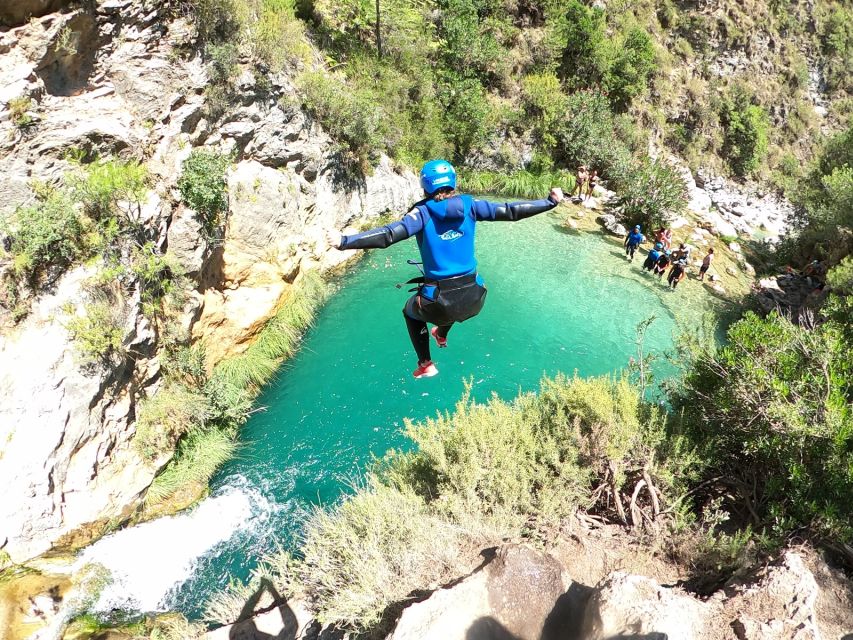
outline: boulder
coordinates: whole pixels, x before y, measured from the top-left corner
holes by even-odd
[[[817,623],[816,603],[820,592],[814,576],[805,564],[802,557],[794,552],[787,550],[776,564],[765,569],[754,584],[740,588],[737,594],[726,601],[725,608],[735,618],[732,627],[739,640],[820,640],[822,636]]]
[[[47,14],[58,10],[72,2],[69,0],[15,0],[0,5],[0,25],[9,27],[13,27],[25,24],[30,18],[43,16]]]
[[[602,214],[595,219],[610,233],[621,238],[627,236],[627,231],[624,226],[616,221],[616,217],[612,214]]]
[[[500,547],[492,560],[484,567],[450,588],[436,590],[429,598],[405,609],[394,631],[387,640],[488,640],[496,638],[512,638],[557,640],[561,631],[580,622],[569,618],[579,607],[572,608],[572,582],[564,575],[561,565],[550,555],[520,545],[510,544]],[[578,598],[585,599],[585,588],[579,585]]]
[[[682,640],[700,640],[707,637],[704,629],[712,612],[709,607],[680,590],[662,587],[650,578],[615,571],[598,587],[590,599],[585,612],[583,631],[580,636],[586,640],[609,640],[613,638],[643,638],[659,640],[670,638]]]
[[[730,250],[736,253],[740,253],[742,249],[740,244],[736,242],[730,242],[728,246]]]

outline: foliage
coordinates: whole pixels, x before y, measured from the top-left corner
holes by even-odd
[[[837,265],[828,271],[827,276],[827,283],[831,286],[833,290],[848,295],[853,294],[853,256],[848,256]]]
[[[708,473],[725,477],[762,525],[778,535],[804,526],[845,541],[853,539],[851,503],[849,499],[853,486],[853,414],[850,403],[853,398],[853,350],[845,332],[850,320],[825,322],[812,330],[797,326],[774,313],[764,319],[749,313],[729,329],[727,345],[716,351],[707,347],[694,352],[683,382],[683,391],[674,393],[673,403],[708,464]]]
[[[85,364],[107,364],[115,357],[123,357],[125,350],[123,343],[124,333],[125,311],[116,294],[108,288],[93,288],[89,294],[89,301],[84,303],[81,309],[75,309],[71,304],[64,309],[67,316],[64,326],[71,335],[78,353]]]
[[[630,160],[630,152],[626,144],[620,139],[617,123],[606,99],[602,94],[590,91],[577,91],[569,96],[564,121],[558,135],[557,157],[565,166],[575,167],[581,164],[597,169],[605,179],[618,179],[625,172]]]
[[[534,127],[534,133],[545,148],[553,148],[557,142],[556,136],[564,118],[566,109],[566,96],[562,92],[559,80],[552,72],[526,75],[522,81],[521,85],[524,108]]]
[[[302,547],[303,558],[297,570],[303,585],[318,603],[317,617],[323,623],[330,623],[354,630],[362,630],[376,624],[387,605],[405,598],[409,593],[430,583],[458,561],[462,536],[458,528],[429,513],[423,499],[409,491],[381,485],[374,481],[359,491],[356,495],[329,511],[316,509],[308,516]]]
[[[139,205],[144,198],[148,187],[148,173],[146,167],[136,160],[125,161],[112,159],[99,159],[87,165],[80,165],[80,171],[71,174],[69,180],[72,198],[83,205],[84,211],[94,220],[103,221],[121,211],[130,216],[131,212],[126,205]],[[121,204],[125,204],[124,211]]]
[[[273,69],[280,69],[289,64],[308,61],[310,57],[310,48],[306,40],[304,26],[295,16],[295,0],[261,0],[254,4],[251,18],[246,21],[250,29],[249,39],[252,44],[254,54]]]
[[[820,37],[823,52],[826,58],[825,73],[827,87],[831,90],[838,90],[850,92],[853,88],[853,79],[851,79],[851,70],[853,70],[853,10],[843,4],[833,6],[826,16],[819,23]]]
[[[225,175],[233,159],[229,156],[205,149],[194,149],[184,162],[181,176],[178,181],[177,185],[182,197],[189,207],[199,214],[205,230],[209,235],[213,235],[218,227],[223,223],[228,207],[227,187]]]
[[[534,173],[522,170],[511,173],[483,171],[463,171],[460,175],[460,188],[470,193],[477,194],[493,194],[510,197],[533,199],[543,198],[547,197],[551,187],[560,187],[567,193],[572,193],[575,183],[575,176],[566,171]]]
[[[174,458],[162,473],[156,476],[145,497],[147,504],[156,504],[164,501],[180,491],[196,491],[206,487],[208,482],[222,465],[233,457],[238,447],[230,434],[217,430],[192,430],[178,443]]]
[[[56,190],[50,190],[45,197],[33,205],[16,209],[2,230],[10,236],[9,252],[13,261],[13,268],[17,276],[35,287],[43,274],[51,267],[64,268],[84,253],[84,247],[82,243],[83,225],[71,202],[63,192]]]
[[[615,54],[605,77],[604,86],[614,107],[618,111],[626,111],[634,99],[645,91],[649,78],[657,68],[654,44],[649,34],[642,27],[635,26],[627,32],[622,40],[615,45]]]
[[[26,95],[23,95],[10,99],[8,103],[8,107],[10,115],[10,119],[15,126],[19,128],[23,128],[32,124],[32,117],[27,114],[32,105],[32,101],[30,97]]]
[[[560,377],[543,380],[539,394],[523,394],[510,403],[493,396],[485,405],[473,402],[467,392],[453,411],[416,424],[407,421],[405,432],[417,447],[408,453],[389,452],[352,496],[330,510],[314,510],[304,527],[303,558],[295,563],[300,585],[319,608],[319,620],[360,631],[373,627],[389,604],[405,600],[414,589],[438,582],[461,561],[460,550],[473,543],[483,547],[491,541],[522,536],[536,539],[584,506],[610,515],[610,487],[630,492],[642,471],[651,474],[662,500],[680,488],[674,471],[687,480],[696,466],[677,435],[668,439],[661,415],[641,403],[636,390],[624,379]]]
[[[172,452],[181,437],[194,430],[202,430],[213,415],[207,396],[179,384],[171,384],[162,389],[154,396],[142,402],[138,410],[134,440],[134,444],[142,457],[149,461],[153,461],[166,452]]]
[[[745,176],[757,170],[763,161],[768,148],[769,119],[766,112],[758,105],[750,104],[748,95],[741,89],[737,88],[722,102],[721,121],[725,131],[725,135],[723,151],[733,171],[740,176]]]
[[[347,156],[346,160],[363,172],[369,169],[371,160],[375,158],[375,153],[383,148],[383,124],[380,111],[374,103],[369,93],[348,87],[340,78],[320,71],[308,71],[301,74],[297,79],[303,105],[323,126],[336,141],[343,146]]]
[[[630,225],[640,224],[647,229],[659,228],[686,209],[687,202],[687,188],[677,169],[666,162],[658,159],[652,160],[645,159],[631,166],[619,180],[617,195],[608,202],[608,207],[613,209],[623,221]]]
[[[195,17],[194,22],[198,31],[199,40],[203,44],[220,42],[230,40],[238,34],[240,29],[239,16],[235,0],[190,0]]]
[[[181,614],[170,613],[156,619],[150,636],[150,640],[200,640],[206,636],[207,629],[203,624],[190,622]]]

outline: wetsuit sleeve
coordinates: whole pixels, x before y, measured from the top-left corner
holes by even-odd
[[[401,220],[357,234],[343,236],[338,249],[342,250],[357,249],[385,248],[395,243],[408,238],[423,229],[423,218],[422,213],[418,208],[414,208]]]
[[[476,219],[482,221],[515,221],[530,217],[550,210],[558,205],[549,198],[543,200],[508,203],[498,203],[474,199],[473,204],[473,209]]]

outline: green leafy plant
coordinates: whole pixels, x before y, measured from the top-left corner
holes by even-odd
[[[89,295],[90,300],[82,305],[82,309],[78,310],[71,306],[64,308],[67,318],[64,324],[74,341],[76,349],[84,364],[107,364],[117,358],[122,358],[126,351],[123,344],[125,315],[123,307],[115,295],[105,288],[94,288]]]
[[[85,212],[95,220],[105,222],[113,216],[124,214],[120,224],[127,225],[132,214],[131,207],[139,208],[148,190],[149,178],[147,168],[136,160],[125,161],[113,159],[100,159],[86,165],[79,165],[80,170],[70,175],[68,180],[72,199],[82,204]]]
[[[537,173],[526,171],[518,171],[511,173],[480,171],[461,171],[460,176],[460,188],[470,193],[477,194],[494,194],[511,197],[533,199],[546,198],[551,187],[560,187],[567,193],[572,193],[576,181],[574,175],[565,171],[548,171]]]
[[[227,185],[225,175],[232,162],[231,157],[207,149],[194,149],[184,162],[181,176],[178,181],[177,186],[185,203],[199,214],[206,232],[211,235],[215,234],[216,230],[223,222],[228,209]]]
[[[38,286],[40,279],[51,266],[63,269],[84,253],[83,232],[84,226],[71,201],[63,191],[50,189],[44,197],[31,206],[18,208],[3,225],[10,239],[9,252],[12,258],[14,271],[18,277],[34,287]]]
[[[769,119],[766,112],[759,106],[749,103],[749,97],[743,89],[736,87],[723,103],[720,117],[725,131],[723,151],[732,169],[737,175],[744,176],[756,171],[764,160],[768,147]]]
[[[28,113],[32,105],[32,101],[30,97],[26,95],[22,95],[9,100],[8,106],[10,113],[10,118],[13,124],[19,128],[24,128],[32,124],[33,120]]]
[[[677,169],[662,160],[651,160],[645,159],[629,167],[619,180],[617,193],[608,203],[608,207],[629,225],[641,224],[647,229],[658,228],[685,210],[687,203],[687,188]]]

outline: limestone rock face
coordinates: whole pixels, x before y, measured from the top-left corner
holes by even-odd
[[[563,574],[561,565],[551,556],[520,545],[506,545],[499,549],[494,559],[483,568],[453,587],[436,591],[425,601],[411,605],[404,612],[389,640],[489,640],[493,638],[556,639],[564,621],[556,604],[571,585],[571,580]]]
[[[596,590],[590,599],[586,609],[582,637],[588,640],[605,640],[616,637],[639,637],[660,640],[671,638],[686,640],[705,638],[703,630],[710,612],[704,604],[684,593],[662,587],[650,578],[614,572]]]
[[[148,487],[156,470],[145,465],[129,444],[134,431],[130,419],[135,394],[156,380],[156,369],[124,365],[90,372],[82,370],[61,320],[67,304],[81,300],[81,286],[92,273],[91,268],[79,267],[61,279],[54,294],[42,297],[34,306],[28,319],[11,334],[0,336],[0,442],[4,442],[0,464],[0,484],[5,498],[0,501],[0,546],[16,561],[23,561],[48,550],[54,542],[82,526],[120,515]],[[125,342],[143,349],[153,344],[154,335],[136,307],[128,307]]]
[[[726,609],[735,617],[732,627],[739,640],[818,640],[822,637],[817,624],[816,604],[819,593],[817,582],[800,555],[789,551],[784,554],[777,564],[766,569],[756,583],[744,588],[726,603]]]
[[[274,97],[256,95],[251,72],[238,82],[240,94],[219,123],[208,122],[205,108],[206,66],[199,56],[189,56],[195,27],[169,12],[168,3],[127,0],[69,3],[64,0],[15,0],[0,7],[0,19],[14,25],[0,33],[0,218],[34,200],[33,180],[59,183],[71,167],[67,152],[77,149],[88,161],[96,156],[143,160],[151,176],[151,192],[134,216],[154,246],[172,255],[191,282],[185,310],[175,324],[185,340],[206,337],[212,361],[243,349],[264,325],[302,269],[333,265],[354,255],[326,247],[324,232],[395,210],[401,215],[421,195],[414,174],[398,171],[385,158],[369,177],[358,180],[341,176],[330,138],[306,114],[294,107],[280,107],[277,98],[293,90],[285,73],[269,78]],[[138,300],[127,300],[124,342],[135,356],[105,370],[82,369],[61,320],[66,302],[80,303],[89,269],[77,269],[63,277],[54,292],[35,301],[30,318],[0,336],[0,528],[0,548],[20,562],[69,541],[81,542],[108,522],[120,522],[138,503],[157,470],[146,466],[131,447],[138,400],[155,393],[159,385],[159,335],[141,313]],[[197,215],[182,202],[176,186],[184,160],[198,146],[234,155],[236,164],[228,174],[230,209],[219,235],[203,230]],[[13,122],[10,100],[29,99],[28,123]],[[13,326],[7,309],[0,307],[0,327]]]

